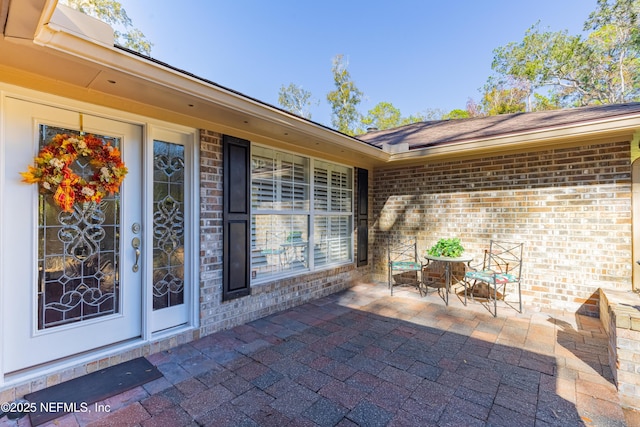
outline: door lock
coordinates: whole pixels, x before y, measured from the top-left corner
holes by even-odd
[[[138,272],[139,268],[138,264],[141,252],[140,251],[140,245],[141,243],[139,238],[138,237],[134,237],[131,242],[132,246],[135,250],[135,262],[133,266],[132,267],[132,271],[134,272]]]

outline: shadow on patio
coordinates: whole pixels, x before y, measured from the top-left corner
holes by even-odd
[[[360,284],[348,290],[148,357],[164,373],[164,377],[109,400],[111,414],[78,414],[66,416],[75,418],[76,425],[173,425],[257,426],[276,425],[309,426],[359,425],[366,426],[627,426],[606,363],[606,338],[596,319],[586,319],[579,332],[571,329],[573,315],[527,311],[522,315],[504,308],[496,319],[477,303],[465,307],[454,297],[447,308],[436,292],[422,299],[413,290],[401,290],[391,297],[385,285]],[[580,345],[588,334],[590,345]]]

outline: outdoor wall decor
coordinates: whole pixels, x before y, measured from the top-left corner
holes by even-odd
[[[109,194],[118,193],[122,182],[127,172],[118,148],[103,140],[92,135],[81,135],[56,134],[48,144],[41,149],[35,160],[35,166],[28,165],[28,172],[22,172],[23,182],[39,184],[40,192],[44,194],[52,193],[54,202],[65,212],[72,212],[74,203],[100,202],[102,198]],[[94,173],[87,179],[76,174],[71,167],[74,162],[80,158],[88,162]]]

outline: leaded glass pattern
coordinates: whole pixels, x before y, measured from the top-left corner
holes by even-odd
[[[75,203],[72,212],[64,212],[53,202],[52,195],[39,195],[38,245],[38,329],[44,329],[118,313],[120,299],[119,262],[120,196],[116,194],[105,198],[99,203]],[[71,130],[42,125],[39,129],[41,148],[49,142],[58,133],[79,133]],[[79,158],[72,166],[73,171],[80,176],[87,178],[95,172],[86,159]],[[120,147],[120,139],[96,135],[94,136],[110,141],[113,146]]]
[[[153,309],[156,310],[184,304],[184,247],[185,213],[184,198],[185,194],[184,171],[184,146],[161,141],[154,141],[154,172],[153,195],[154,204],[153,223]]]

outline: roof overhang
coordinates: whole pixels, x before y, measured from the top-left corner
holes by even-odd
[[[640,116],[626,116],[531,130],[523,132],[443,143],[429,147],[404,150],[396,148],[387,151],[206,80],[151,59],[113,46],[113,30],[106,24],[64,6],[57,6],[57,0],[0,0],[0,28],[4,28],[4,36],[0,41],[0,77],[7,83],[187,126],[210,130],[362,167],[374,167],[392,163],[419,163],[527,150],[551,146],[578,145],[596,141],[631,140],[640,127]]]
[[[541,149],[560,146],[567,147],[603,142],[610,142],[631,141],[640,130],[640,114],[574,123],[570,125],[539,129],[522,132],[484,138],[470,139],[420,148],[390,153],[389,162],[411,163],[449,159],[455,159],[476,157],[484,155],[509,153],[526,151],[535,148]]]
[[[113,31],[108,25],[62,5],[56,6],[57,0],[0,0],[1,10],[5,9],[6,28],[14,28],[11,33],[6,32],[0,43],[0,74],[7,83],[64,96],[187,126],[211,130],[258,142],[275,145],[365,167],[388,162],[388,154],[374,146],[223,87],[134,53],[113,46]]]

